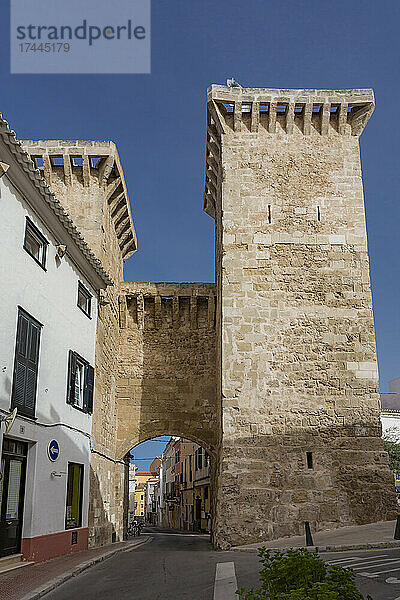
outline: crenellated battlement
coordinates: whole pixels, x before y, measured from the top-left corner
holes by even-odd
[[[216,300],[216,289],[215,284],[207,283],[123,283],[120,288],[119,306],[120,310],[120,325],[121,329],[134,328],[146,330],[187,328],[192,330],[205,328],[210,329],[215,329]]]
[[[248,130],[252,133],[266,133],[275,134],[281,132],[288,134],[300,133],[306,135],[317,133],[321,135],[335,134],[344,135],[360,135],[374,109],[374,95],[372,89],[334,90],[247,88],[212,85],[207,92],[208,109],[221,134],[228,131],[241,132]]]
[[[339,140],[340,136],[357,137],[361,134],[375,107],[374,94],[372,89],[329,90],[307,89],[283,89],[230,87],[219,85],[211,85],[207,91],[207,109],[206,175],[204,201],[204,210],[214,218],[223,176],[221,148],[225,134],[234,139],[247,136],[266,146],[277,143],[277,138],[288,141],[294,137],[298,143],[306,142],[324,145],[327,138]]]
[[[77,210],[82,211],[82,196],[87,197],[95,185],[100,193],[96,208],[92,206],[89,215],[87,207],[85,215],[79,214],[80,224],[85,233],[92,228],[95,222],[100,222],[101,216],[106,208],[115,231],[122,259],[126,260],[137,248],[136,236],[132,220],[128,195],[122,168],[115,143],[108,141],[51,140],[39,141],[22,141],[24,148],[31,156],[37,168],[41,170],[47,182],[61,198],[65,197],[69,203],[68,209],[75,218],[79,216],[72,214]],[[71,189],[78,190],[80,204],[71,204]],[[97,251],[95,238],[88,241]],[[98,232],[95,237],[99,238]]]

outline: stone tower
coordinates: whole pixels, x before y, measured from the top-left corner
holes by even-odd
[[[128,196],[122,169],[115,144],[108,141],[71,141],[48,140],[44,141],[26,141],[22,144],[34,161],[86,240],[114,282],[100,299],[97,330],[95,368],[95,395],[92,432],[92,447],[90,480],[89,545],[99,545],[123,538],[124,525],[124,502],[126,466],[123,460],[116,455],[118,358],[119,336],[119,287],[123,279],[123,265],[136,249],[136,235],[133,226]]]
[[[221,547],[304,532],[304,520],[315,530],[394,518],[395,499],[392,478],[380,438],[378,381],[359,146],[359,137],[374,108],[373,90],[281,90],[215,86],[208,89],[207,165],[204,203],[206,212],[216,219],[216,246],[218,393],[221,429],[217,488],[214,498],[214,541]]]
[[[358,137],[375,108],[372,90],[279,90],[213,86],[208,91],[205,210],[216,220],[216,283],[123,283],[123,263],[137,248],[122,168],[113,142],[52,141],[23,143],[114,282],[100,299],[97,338],[89,524],[91,546],[123,538],[128,480],[126,453],[137,443],[162,434],[181,435],[202,444],[212,456],[214,542],[219,548],[304,532],[304,521],[309,521],[313,530],[390,519],[396,515],[393,481],[380,437],[378,382]]]

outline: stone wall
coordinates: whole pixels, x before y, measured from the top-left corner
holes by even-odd
[[[304,532],[304,521],[309,521],[313,530],[394,518],[395,498],[392,477],[380,438],[378,381],[358,137],[374,108],[371,90],[327,91],[245,89],[211,86],[208,96],[207,166],[205,208],[216,219],[217,237],[218,338],[222,373],[220,393],[223,433],[215,508],[214,541],[221,547]]]
[[[89,541],[92,546],[102,545],[123,538],[124,523],[123,519],[124,473],[124,462],[116,457],[117,405],[116,391],[117,383],[119,339],[119,315],[117,290],[108,291],[107,301],[111,303],[100,307],[97,330],[95,375],[95,396],[92,431],[92,449],[89,517]]]
[[[169,434],[188,438],[202,445],[211,455],[215,456],[219,430],[217,421],[216,392],[215,302],[215,284],[191,283],[125,283],[120,286],[120,322],[121,330],[117,395],[118,399],[118,419],[117,456],[122,457],[137,444],[156,436]]]

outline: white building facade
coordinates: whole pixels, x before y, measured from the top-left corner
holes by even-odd
[[[392,437],[396,437],[400,443],[400,378],[397,378],[389,382],[389,393],[380,393],[381,409],[381,414],[382,434],[384,437],[388,435]]]
[[[129,465],[129,495],[128,518],[128,526],[134,521],[135,515],[135,502],[136,480],[136,469],[137,471],[136,465],[131,462]]]
[[[0,432],[1,466],[0,497],[0,557],[20,553],[23,559],[39,561],[87,547],[90,459],[97,307],[98,292],[112,282],[79,233],[5,122],[0,117],[0,160],[8,169],[0,171],[0,205],[3,213],[0,222],[0,256],[2,293],[0,299],[0,417],[7,418],[16,407],[18,415],[6,436],[4,422]]]
[[[145,521],[153,525],[158,525],[157,499],[159,482],[159,476],[150,479],[146,482],[145,491]]]

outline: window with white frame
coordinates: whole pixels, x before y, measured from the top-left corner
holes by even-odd
[[[78,357],[76,360],[76,366],[74,382],[74,389],[72,390],[74,403],[78,407],[83,409],[84,403],[84,389],[85,369],[85,365]]]
[[[70,349],[69,354],[68,379],[67,402],[77,408],[87,413],[93,413],[93,398],[94,376],[94,370],[92,366],[78,354]]]
[[[46,265],[46,258],[48,242],[39,230],[27,216],[26,218],[25,234],[23,247],[38,264],[45,270]]]
[[[79,280],[78,285],[78,291],[77,306],[91,319],[91,302],[92,296],[83,284]]]

